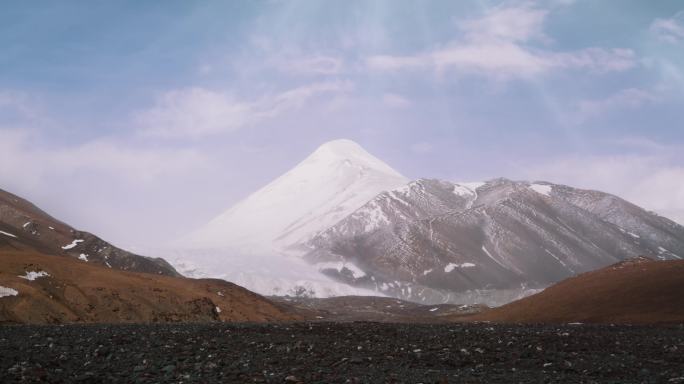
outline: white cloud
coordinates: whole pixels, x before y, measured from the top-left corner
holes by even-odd
[[[631,68],[635,65],[634,51],[626,49],[608,49],[593,47],[575,51],[561,52],[531,47],[530,43],[534,41],[548,42],[549,38],[543,32],[544,23],[548,12],[528,5],[497,7],[489,11],[481,18],[464,21],[460,26],[464,37],[428,51],[406,56],[378,55],[367,58],[366,63],[368,68],[380,71],[417,70],[431,70],[441,73],[449,70],[473,73],[504,79],[518,77],[527,77],[556,70],[580,69],[594,72],[621,71]]]
[[[157,101],[156,105],[150,109],[139,113],[136,117],[137,124],[144,128],[143,134],[151,136],[199,136],[237,129],[250,123],[253,118],[252,108],[249,103],[236,100],[232,97],[220,92],[216,92],[201,88],[186,89],[170,91],[162,95]]]
[[[606,49],[593,47],[581,50],[569,52],[552,53],[547,56],[550,66],[554,68],[583,69],[598,73],[616,71],[614,72],[624,71],[633,68],[636,64],[636,58],[633,50],[620,48]]]
[[[425,53],[412,56],[399,56],[383,55],[373,56],[367,59],[366,64],[370,69],[384,71],[413,70],[432,70],[441,73],[451,70],[473,73],[506,79],[516,77],[527,77],[556,70],[569,69],[584,69],[594,72],[622,71],[632,68],[635,64],[634,51],[623,49],[612,49],[592,48],[571,52],[546,52],[533,50],[512,42],[488,42],[483,44],[457,43]]]
[[[277,60],[273,65],[281,71],[292,74],[303,75],[335,75],[341,73],[344,67],[343,62],[340,58],[330,56],[318,55],[282,60]]]
[[[549,65],[548,61],[537,55],[514,43],[501,41],[502,42],[493,42],[469,44],[455,44],[449,47],[431,53],[431,60],[436,69],[441,72],[450,69],[506,76],[526,76],[545,71]]]
[[[528,166],[523,172],[525,178],[535,180],[544,180],[566,184],[577,187],[599,190],[615,194],[646,209],[655,211],[684,225],[684,167],[668,163],[668,155],[644,155],[642,156],[606,156],[572,157],[547,161],[542,164]]]
[[[503,42],[482,44],[466,44],[456,43],[425,53],[412,56],[401,56],[381,55],[370,57],[366,63],[370,69],[383,71],[416,70],[433,70],[440,73],[451,70],[490,75],[497,77],[523,77],[545,71],[548,65],[546,61],[513,43]]]
[[[405,97],[395,93],[385,93],[382,100],[385,105],[391,108],[404,108],[410,106],[411,102]]]
[[[338,75],[349,69],[346,64],[345,59],[341,56],[340,43],[337,44],[315,40],[308,41],[312,44],[301,44],[301,41],[288,39],[283,36],[276,38],[272,36],[252,35],[248,41],[251,49],[245,54],[226,58],[232,65],[233,70],[245,74],[259,74],[265,71],[276,71],[282,74],[298,76],[331,76]],[[331,49],[332,45],[336,49]]]
[[[667,18],[665,19],[659,18],[653,21],[650,27],[650,31],[659,39],[674,44],[684,41],[684,12],[680,12],[671,18]]]
[[[137,148],[129,144],[105,139],[55,148],[38,145],[37,137],[25,130],[0,130],[0,178],[7,183],[28,180],[28,185],[45,183],[44,187],[49,188],[48,180],[71,180],[85,173],[91,173],[110,178],[123,178],[139,184],[153,183],[168,176],[190,171],[207,165],[207,160],[201,153],[193,150],[180,150],[164,148]]]
[[[316,83],[292,89],[281,93],[272,98],[267,97],[261,100],[255,109],[267,117],[273,117],[284,112],[301,108],[306,103],[316,96],[320,94],[332,93],[333,94],[347,93],[353,89],[353,83],[346,81],[337,81],[333,82],[328,82]]]
[[[634,136],[626,136],[613,141],[613,143],[619,146],[633,150],[646,151],[654,151],[659,153],[663,153],[669,151],[669,147],[664,144],[647,138]]]
[[[186,221],[194,218],[203,207],[203,202],[208,197],[203,188],[212,183],[212,178],[222,175],[217,171],[226,172],[229,164],[215,164],[203,151],[191,149],[160,148],[156,146],[141,147],[129,141],[124,142],[108,139],[55,146],[42,140],[42,133],[33,134],[26,130],[0,130],[0,187],[30,200],[60,219],[76,227],[102,235],[109,241],[146,243],[158,241],[187,226]]]
[[[374,55],[366,59],[366,65],[370,68],[376,70],[386,70],[388,71],[410,69],[422,69],[431,65],[430,58],[428,55],[405,56],[379,55]]]
[[[634,88],[627,88],[602,99],[582,100],[578,103],[575,119],[580,122],[618,110],[629,109],[636,109],[658,101],[658,96],[654,93],[646,90]]]
[[[353,86],[350,82],[336,81],[310,84],[272,95],[265,95],[256,100],[243,100],[224,92],[214,91],[203,88],[192,88],[170,91],[162,95],[153,107],[136,114],[135,120],[145,136],[172,138],[189,137],[197,138],[237,130],[300,108],[320,94],[348,92]]]
[[[576,3],[577,0],[550,0],[550,4],[552,5],[559,6],[570,6]]]
[[[464,32],[466,39],[474,42],[495,41],[520,42],[526,42],[533,39],[539,39],[543,40],[547,39],[543,31],[543,27],[548,11],[534,8],[528,5],[521,6],[497,7],[486,12],[484,16],[476,19],[467,20],[461,23],[459,27]]]

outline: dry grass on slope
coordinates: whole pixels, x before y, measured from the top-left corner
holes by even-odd
[[[620,263],[595,271],[579,275],[556,284],[537,294],[472,317],[471,320],[513,323],[567,323],[572,322],[595,323],[625,323],[638,324],[677,323],[684,322],[684,261],[653,261],[642,257]]]
[[[17,290],[19,295],[0,297],[0,323],[61,323],[80,322],[95,323],[188,321],[193,322],[216,321],[228,321],[259,322],[299,320],[298,316],[260,296],[234,284],[214,279],[191,279],[122,271],[108,268],[67,257],[49,256],[33,251],[0,248],[0,286]],[[50,275],[31,281],[20,277],[27,273],[43,271]]]

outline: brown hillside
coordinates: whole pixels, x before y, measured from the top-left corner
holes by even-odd
[[[236,285],[221,280],[207,279],[191,279],[117,270],[66,257],[47,256],[31,250],[14,250],[5,248],[0,250],[0,286],[18,291],[18,295],[0,297],[0,323],[36,323],[103,322],[107,323],[126,322],[160,322],[183,321],[193,322],[216,321],[246,321],[255,322],[296,320],[300,318],[284,310],[282,305],[275,305],[268,300]],[[32,281],[20,277],[27,273],[45,271],[50,276],[40,277]]]
[[[172,276],[180,276],[171,265],[161,258],[153,258],[137,255],[119,248],[90,233],[77,230],[51,216],[27,200],[0,189],[0,236],[0,247],[18,250],[32,250],[42,254],[80,258],[86,258],[89,262],[120,270],[158,274]]]
[[[566,323],[570,322],[603,323],[632,323],[636,324],[684,322],[684,261],[655,261],[644,258],[637,258],[568,279],[552,286],[537,294],[475,316],[470,319],[483,321],[529,323]]]

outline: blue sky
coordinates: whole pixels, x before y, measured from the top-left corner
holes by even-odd
[[[11,1],[4,4],[0,22],[0,187],[27,197],[64,220],[124,244],[154,243],[169,240],[197,226],[296,164],[321,143],[334,138],[351,138],[410,178],[429,177],[470,181],[502,176],[517,179],[542,179],[615,193],[684,223],[684,5],[677,1],[638,1],[604,2],[581,0],[513,1],[270,1],[210,1],[124,2],[91,1],[35,2]]]

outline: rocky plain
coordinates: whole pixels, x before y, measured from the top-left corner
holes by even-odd
[[[240,324],[214,323],[157,324],[0,326],[0,383],[44,382],[49,383],[200,383],[213,382],[236,383],[684,383],[684,329],[682,325],[650,326],[565,324],[561,325],[497,325],[489,323],[395,324],[368,322],[298,322],[264,324],[244,323]]]

